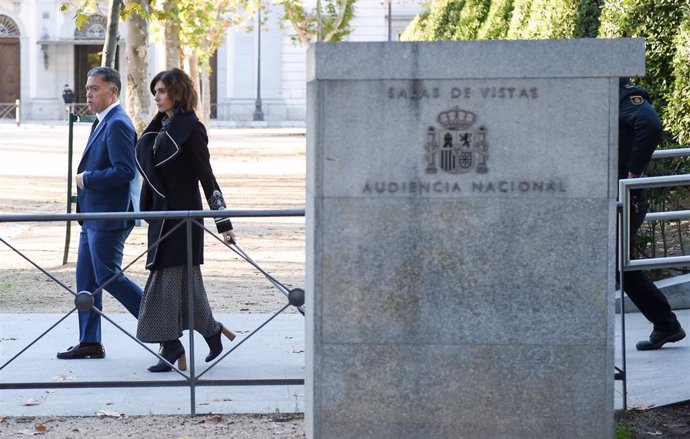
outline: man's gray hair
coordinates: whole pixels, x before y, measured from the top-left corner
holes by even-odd
[[[111,84],[116,87],[118,91],[117,95],[119,96],[121,89],[121,77],[120,73],[116,70],[112,68],[108,67],[96,67],[87,72],[87,77],[99,76],[101,80],[107,83]]]

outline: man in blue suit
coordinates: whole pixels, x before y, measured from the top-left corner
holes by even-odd
[[[77,212],[85,213],[102,212],[125,212],[135,210],[131,190],[138,189],[135,159],[136,133],[131,121],[118,102],[121,83],[119,71],[106,67],[97,67],[88,72],[86,87],[88,109],[97,116],[77,170],[76,180],[77,190]],[[121,273],[124,244],[134,225],[132,220],[89,221],[81,222],[82,228],[79,241],[76,274],[78,291],[87,291],[93,294],[95,308],[102,310],[102,288],[106,289],[137,319],[143,290]],[[79,312],[80,343],[56,355],[60,359],[105,358],[105,351],[101,341],[101,329],[100,314],[92,309]]]

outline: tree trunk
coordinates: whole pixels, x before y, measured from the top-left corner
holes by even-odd
[[[198,96],[201,100],[200,84],[199,59],[197,53],[192,51],[192,54],[187,57],[188,66],[187,71],[193,83]],[[197,115],[202,118],[201,108],[199,106],[196,110]]]
[[[210,64],[208,59],[204,59],[200,64],[201,76],[201,89],[202,93],[201,98],[201,119],[205,126],[210,121],[211,107],[210,77]]]
[[[107,25],[108,31],[106,35],[103,48],[103,52],[101,66],[115,68],[115,61],[117,42],[118,38],[117,38],[119,22],[119,15],[121,4],[121,0],[110,0],[109,3],[108,21]]]
[[[321,42],[323,37],[323,22],[321,12],[321,0],[316,0],[316,10],[317,32],[317,42]]]
[[[165,49],[165,69],[175,68],[182,68],[182,56],[181,45],[179,37],[179,27],[176,20],[167,19],[165,23],[163,31],[164,35]],[[172,8],[172,4],[173,0],[164,0],[162,4],[163,10],[168,11]]]
[[[127,101],[126,108],[139,134],[143,131],[151,118],[149,82],[148,73],[148,55],[147,51],[148,39],[148,23],[145,18],[133,11],[128,20],[126,57],[127,65]],[[141,4],[148,10],[148,0],[133,0]]]

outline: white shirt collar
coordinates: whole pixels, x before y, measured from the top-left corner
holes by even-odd
[[[96,114],[96,116],[99,122],[99,126],[100,124],[110,111],[119,104],[119,100],[114,103],[101,112]]]

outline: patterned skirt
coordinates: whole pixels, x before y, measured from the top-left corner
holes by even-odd
[[[182,332],[189,329],[188,308],[188,290],[189,286],[187,265],[181,265],[151,271],[144,290],[138,319],[137,338],[143,342],[152,343],[176,340],[182,336]],[[221,328],[221,324],[214,319],[211,311],[199,266],[192,266],[192,279],[194,323],[195,330],[205,337],[216,334]]]

